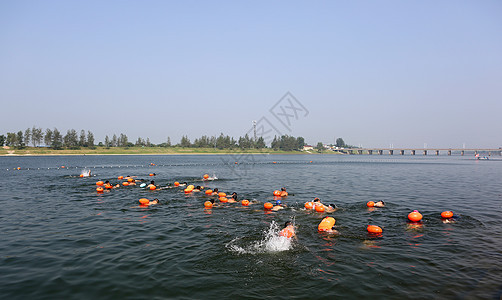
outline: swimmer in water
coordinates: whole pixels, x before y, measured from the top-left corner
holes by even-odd
[[[149,185],[148,184],[146,188],[148,189],[152,186],[156,186],[154,187],[157,188],[154,181],[152,180]]]
[[[336,211],[337,209],[338,211],[338,206],[337,208],[336,204],[332,203],[334,204],[328,204],[330,205],[326,206],[325,211],[327,213],[331,213]]]
[[[295,229],[291,221],[286,221],[284,227],[279,233],[279,235],[288,239],[293,237],[296,239]]]
[[[288,195],[288,194],[285,187],[284,187],[282,188],[281,189],[281,195],[279,196],[283,197],[287,197]]]
[[[280,200],[277,200],[275,204],[271,210],[274,211],[276,211],[284,209],[287,206],[283,204],[282,203]]]
[[[201,191],[201,187],[200,186],[196,186],[195,189],[192,190],[192,192],[200,192]]]
[[[338,232],[339,231],[335,230],[335,224],[336,220],[334,218],[330,217],[325,217],[320,223],[318,226],[318,231],[323,232],[325,232],[331,234],[338,234]]]
[[[238,201],[238,197],[236,192],[233,192],[231,198],[228,199],[229,204],[230,203],[234,203]]]
[[[375,202],[374,207],[378,207],[381,208],[385,206],[385,205],[384,201],[380,200],[380,201]]]
[[[210,195],[218,195],[219,191],[218,188],[216,188],[212,191],[214,192]]]
[[[320,206],[323,207],[325,212],[333,212],[337,209],[329,206],[327,206],[321,203],[319,198],[316,197],[313,201],[314,205],[313,208],[315,209],[316,206]]]
[[[104,185],[106,189],[112,189],[117,188],[121,185],[117,184],[115,186],[113,185],[107,180],[108,181],[105,181]]]

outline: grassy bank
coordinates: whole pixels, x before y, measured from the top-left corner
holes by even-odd
[[[132,147],[128,148],[116,147],[109,148],[101,147],[97,147],[94,149],[83,148],[74,150],[63,149],[65,150],[55,150],[48,148],[41,148],[27,147],[24,149],[16,149],[12,148],[8,149],[4,148],[0,148],[0,156],[12,155],[27,156],[31,155],[35,156],[52,155],[165,155],[188,154],[240,154],[244,153],[263,154],[311,154],[300,151],[277,151],[270,149],[252,149],[248,150],[234,149],[228,149],[200,148],[191,148],[171,147],[167,148],[159,147]]]

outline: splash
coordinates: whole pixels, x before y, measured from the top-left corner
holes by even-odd
[[[91,170],[82,170],[81,175],[81,177],[90,177],[91,175]]]
[[[264,236],[262,240],[253,242],[249,245],[238,245],[242,239],[240,238],[236,238],[229,242],[226,246],[230,251],[240,254],[250,254],[269,253],[273,253],[285,251],[292,249],[292,242],[291,238],[287,238],[279,235],[280,229],[275,221],[272,221],[269,228],[263,232]]]

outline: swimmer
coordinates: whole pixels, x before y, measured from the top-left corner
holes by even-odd
[[[284,209],[287,206],[283,204],[282,204],[280,200],[277,200],[275,204],[271,210],[274,211],[276,211]]]
[[[330,217],[325,217],[320,223],[318,226],[318,231],[333,234],[337,234],[338,232],[339,231],[335,230],[335,224],[336,220],[334,218]]]
[[[293,237],[296,239],[295,229],[291,221],[286,221],[284,227],[279,233],[279,235],[288,239]]]
[[[231,198],[228,199],[229,204],[230,203],[234,203],[237,202],[238,198],[238,197],[236,192],[233,192]]]
[[[212,191],[214,192],[210,195],[218,195],[219,191],[218,188],[216,188]]]
[[[332,203],[334,204],[329,204],[329,205],[325,207],[325,212],[327,213],[331,213],[336,211],[337,209],[338,211],[338,206],[337,208],[336,204]]]
[[[282,188],[281,189],[281,195],[279,196],[283,197],[287,197],[288,195],[288,194],[285,187],[284,187]]]
[[[157,188],[154,181],[152,180],[149,185],[148,184],[146,188],[148,189],[152,187],[150,186],[155,186],[155,188]]]
[[[186,182],[181,183],[178,185],[181,187],[186,186],[189,184]]]
[[[333,207],[327,206],[321,203],[319,198],[315,197],[313,201],[314,205],[313,208],[315,211],[316,206],[320,206],[323,207],[325,212],[333,212],[337,209]],[[336,205],[334,206],[336,207]]]
[[[201,191],[201,187],[200,186],[196,186],[195,189],[192,190],[192,192],[200,192]]]
[[[107,180],[108,181],[105,181],[104,185],[106,189],[112,189],[117,188],[121,185],[117,184],[115,186],[113,185]]]
[[[375,202],[374,207],[378,207],[381,208],[385,206],[385,205],[384,201],[380,200],[380,201]]]

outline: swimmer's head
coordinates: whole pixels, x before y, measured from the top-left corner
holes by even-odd
[[[276,202],[276,205],[280,205],[281,203],[280,199],[279,201],[278,199]]]
[[[219,189],[218,191],[218,188],[215,188],[213,191],[213,192],[218,193]]]
[[[189,184],[187,182],[183,182],[184,186],[185,185]]]
[[[208,200],[213,204],[214,204],[215,200],[213,199]]]
[[[155,185],[155,182],[152,180],[150,183],[150,184]]]
[[[105,181],[105,184],[109,184],[110,183],[107,179],[107,181]]]
[[[235,192],[232,194],[232,198],[235,200],[237,200],[238,197],[236,193]]]
[[[280,189],[282,190],[280,191],[286,191],[286,188],[284,187]]]
[[[313,201],[316,202],[320,202],[320,199],[316,197],[316,199],[315,197]]]
[[[337,207],[336,204],[332,203],[334,204],[329,204],[328,206],[333,208],[334,209],[338,208]]]
[[[197,187],[195,188],[200,190],[202,188],[199,186],[195,186]]]
[[[284,225],[284,227],[286,227],[292,225],[292,222],[290,221],[286,221]]]

